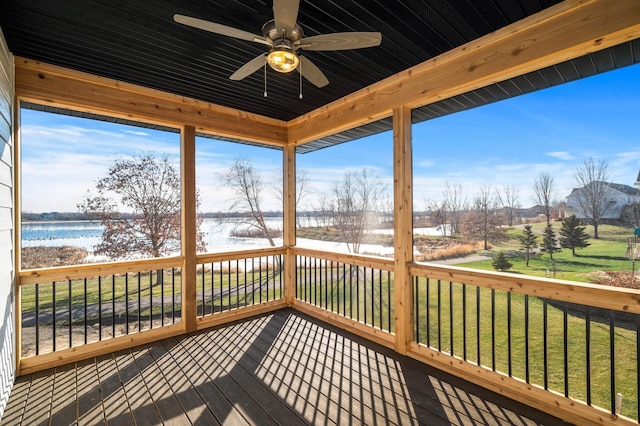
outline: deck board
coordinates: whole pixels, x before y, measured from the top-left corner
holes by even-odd
[[[125,425],[129,424],[133,425],[134,421],[130,409],[120,378],[113,354],[98,357],[96,361],[105,420],[108,423]]]
[[[201,346],[199,339],[203,335],[199,335],[189,339],[184,339],[180,342],[191,358],[194,365],[200,366],[204,373],[195,378],[193,383],[202,399],[206,402],[210,410],[214,413],[221,424],[225,424],[248,425],[249,424],[240,414],[234,405],[228,399],[230,395],[225,394],[225,374],[211,374],[206,372],[222,372],[216,367],[215,362],[212,358],[213,347],[205,342],[205,346]],[[235,393],[243,391],[238,387],[234,387]]]
[[[189,425],[191,424],[176,397],[170,390],[169,383],[163,374],[149,374],[155,367],[155,360],[147,347],[139,351],[134,351],[134,355],[136,363],[141,371],[144,371],[144,365],[150,369],[141,375],[150,396],[154,403],[163,423],[170,423],[177,426]]]
[[[77,418],[76,405],[76,396],[77,392],[76,383],[76,369],[74,364],[68,364],[63,366],[56,368],[54,374],[54,385],[52,395],[51,424],[67,425],[75,423]]]
[[[77,400],[78,412],[78,422],[82,424],[88,424],[97,425],[105,423],[104,412],[99,384],[99,378],[96,364],[94,360],[85,360],[77,363],[77,388],[85,390]]]
[[[151,403],[152,399],[150,394],[149,394],[142,378],[144,369],[139,369],[135,362],[133,354],[128,350],[115,353],[114,356],[120,377],[128,403],[136,425],[142,426],[160,424],[161,420],[155,404]]]
[[[288,309],[184,336],[180,336],[18,378],[0,424],[74,424],[102,424],[239,425],[312,424],[335,425],[350,424],[507,425],[563,425],[562,421],[425,365],[300,313]]]
[[[252,344],[248,344],[242,333],[226,333],[221,335],[223,344],[219,344],[220,339],[213,340],[209,338],[209,343],[215,348],[211,358],[219,360],[233,360],[233,363],[219,363],[220,367],[224,369],[228,377],[232,379],[247,395],[231,401],[237,403],[241,401],[247,403],[246,396],[250,397],[264,412],[263,418],[266,423],[272,421],[276,424],[304,424],[303,420],[266,387],[256,376],[253,371],[254,364],[251,359],[252,353],[255,349]]]
[[[8,404],[5,408],[1,421],[1,423],[8,424],[18,424],[23,417],[28,395],[32,375],[26,375],[17,378],[10,396],[13,399],[12,404]]]
[[[41,372],[35,373],[32,376],[26,403],[24,410],[24,415],[23,420],[24,424],[38,425],[43,424],[48,424],[48,420],[51,412],[51,398],[54,385],[54,377],[53,370],[46,370]]]
[[[190,380],[193,377],[198,374],[195,366],[182,356],[176,350],[179,346],[175,339],[168,339],[162,342],[162,346],[157,346],[151,352],[166,379],[171,385],[172,392],[176,395],[188,418],[194,424],[209,424],[214,425],[219,423],[194,388]]]

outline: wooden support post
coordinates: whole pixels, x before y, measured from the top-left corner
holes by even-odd
[[[285,279],[284,296],[287,303],[290,307],[295,302],[296,282],[297,271],[296,270],[296,256],[289,250],[296,245],[296,177],[295,146],[290,145],[283,148],[283,188],[284,210],[283,239],[284,245],[287,249],[285,256],[284,266],[285,270]]]
[[[411,129],[411,109],[405,106],[393,109],[394,151],[394,278],[395,300],[395,350],[402,354],[407,354],[409,343],[413,340],[412,285],[408,265],[413,259],[413,204],[412,181],[412,152]]]
[[[182,301],[181,308],[182,322],[185,332],[195,331],[197,327],[196,320],[197,311],[196,306],[196,240],[197,224],[195,174],[195,126],[183,126],[181,130],[180,148],[181,152],[181,246],[182,255],[181,290]]]

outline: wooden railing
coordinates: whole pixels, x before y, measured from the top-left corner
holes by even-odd
[[[407,355],[577,424],[638,424],[638,408],[640,404],[640,292],[633,290],[431,264],[407,264],[411,280],[411,313],[408,317],[413,334]],[[295,308],[392,348],[399,317],[394,311],[397,284],[393,278],[393,262],[386,259],[331,253],[295,248],[297,270]]]
[[[200,328],[221,322],[217,317],[222,317],[222,323],[230,318],[244,317],[249,311],[252,315],[258,313],[256,309],[246,310],[250,307],[259,307],[259,311],[271,309],[275,306],[284,304],[284,268],[283,257],[287,250],[283,248],[273,249],[264,249],[216,254],[197,255],[197,315]]]
[[[197,256],[197,282],[190,283],[185,292],[182,257],[104,263],[21,271],[18,276],[19,290],[17,297],[20,356],[19,361],[19,375],[184,333],[184,315],[192,315],[200,328],[283,307],[283,256],[286,251],[283,247],[230,253],[201,255]],[[195,306],[195,311],[187,313],[183,307],[188,305]],[[185,304],[189,293],[195,303]]]
[[[180,258],[166,258],[131,262],[108,263],[23,271],[20,275],[21,295],[21,331],[22,341],[21,356],[26,357],[59,351],[153,329],[180,322],[181,290],[181,277]]]
[[[393,333],[395,325],[394,298],[393,261],[388,259],[330,253],[307,249],[297,248],[293,250],[296,256],[297,271],[296,276],[296,308],[332,321],[339,325],[353,330],[387,346],[393,346]]]
[[[409,267],[413,278],[413,318],[414,340],[409,355],[448,370],[498,392],[518,396],[529,404],[547,410],[551,405],[573,415],[578,423],[597,419],[622,422],[626,419],[637,424],[640,401],[640,308],[638,291],[564,281],[550,280],[505,273],[484,272],[460,268],[417,264]]]

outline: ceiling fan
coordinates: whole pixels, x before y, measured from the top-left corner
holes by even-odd
[[[263,44],[270,47],[269,52],[258,56],[241,67],[230,76],[230,80],[241,80],[257,71],[268,63],[274,70],[284,73],[292,72],[297,69],[303,77],[319,88],[326,86],[329,82],[323,72],[305,56],[299,55],[299,50],[319,51],[346,50],[377,46],[381,43],[381,34],[377,32],[348,32],[327,34],[308,37],[304,37],[302,28],[296,23],[299,7],[299,0],[273,0],[273,7],[274,19],[264,24],[261,35],[255,35],[249,32],[224,25],[196,18],[178,14],[174,15],[174,20],[179,23],[196,28],[239,39]]]

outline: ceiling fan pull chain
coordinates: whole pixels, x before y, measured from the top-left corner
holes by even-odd
[[[266,57],[265,55],[264,70],[264,96],[266,99],[267,95],[267,62]]]
[[[299,99],[303,99],[302,86],[302,61],[300,61],[299,66],[299,89],[300,87],[299,94]]]

